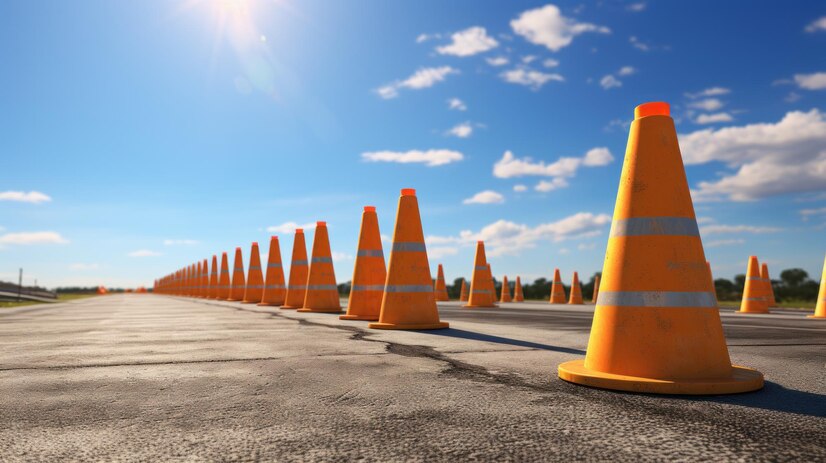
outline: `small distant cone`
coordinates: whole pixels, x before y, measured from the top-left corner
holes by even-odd
[[[268,260],[264,287],[261,302],[257,305],[262,306],[279,306],[284,304],[286,295],[286,287],[281,257],[279,240],[277,236],[272,236],[270,242],[268,254]]]
[[[773,287],[769,273],[768,266],[765,262],[762,263],[760,275],[764,285],[764,292],[767,299],[767,303],[768,307],[776,307],[776,302]]]
[[[718,309],[709,288],[702,243],[679,149],[677,134],[666,103],[654,102],[638,106],[631,126],[602,274],[603,281],[594,315],[585,359],[566,362],[558,366],[559,377],[567,381],[593,387],[647,393],[672,394],[722,394],[752,391],[763,387],[763,375],[755,370],[731,365]]]
[[[202,263],[201,269],[201,273],[199,297],[202,298],[207,298],[208,296],[210,286],[209,285],[209,273],[208,260],[204,259]]]
[[[709,276],[710,284],[710,289],[714,296],[716,302],[717,301],[718,301],[716,290],[716,285],[715,287],[713,275],[711,269],[710,262],[707,261],[706,264]]]
[[[99,286],[97,289],[97,294],[100,295],[104,295],[108,294],[108,290],[103,286]]]
[[[219,291],[219,284],[218,277],[219,273],[217,260],[217,256],[213,254],[212,261],[211,270],[209,276],[209,282],[208,299],[217,299]]]
[[[760,266],[756,256],[750,256],[748,264],[746,279],[739,313],[765,314],[769,313],[765,290],[765,285],[760,275]]]
[[[199,297],[200,293],[201,269],[201,263],[197,262],[196,264],[193,264],[193,271],[191,277],[192,284],[190,294],[191,297],[195,298]]]
[[[337,287],[326,222],[319,221],[316,225],[312,251],[312,257],[309,268],[305,298],[302,308],[297,310],[300,312],[341,313],[340,297]]]
[[[184,286],[182,292],[184,296],[192,296],[192,275],[193,271],[191,265],[187,265],[184,269]]]
[[[460,292],[460,301],[463,302],[467,302],[469,297],[469,292],[467,284],[465,279],[463,277]]]
[[[594,284],[592,300],[593,303],[596,303],[598,299],[598,296],[600,284],[600,275],[595,275],[594,280]]]
[[[261,267],[259,246],[257,242],[253,242],[251,246],[250,258],[244,295],[242,303],[257,303],[261,302],[264,288],[264,281]]]
[[[235,253],[232,276],[232,281],[228,301],[239,301],[243,300],[245,288],[245,280],[242,255],[242,251],[240,247],[237,247]]]
[[[520,277],[518,276],[517,276],[514,289],[514,294],[513,301],[516,302],[524,302],[524,298],[522,286]]]
[[[449,299],[446,287],[445,279],[442,264],[439,264],[438,267],[437,278],[435,284],[435,297],[437,301],[448,301]]]
[[[807,317],[812,318],[826,318],[826,259],[824,259],[824,263],[823,267],[821,280],[816,304],[815,313]]]
[[[570,305],[583,305],[583,300],[581,292],[581,288],[578,276],[578,272],[574,272],[571,287],[570,295],[568,303]]]
[[[374,206],[365,206],[362,215],[357,252],[346,313],[338,318],[345,320],[358,320],[377,321],[379,317],[386,278],[386,268],[376,210]]]
[[[415,330],[448,328],[448,323],[440,321],[434,293],[418,205],[414,189],[402,189],[394,229],[392,249],[389,261],[386,283],[378,322],[370,323],[367,327],[379,329],[408,329]]]
[[[507,276],[503,276],[503,279],[501,293],[500,302],[506,303],[507,302],[511,302],[512,300],[508,281]]]
[[[280,309],[297,309],[303,306],[306,290],[308,271],[308,265],[305,238],[303,229],[299,228],[295,231],[288,285],[285,298],[285,302]]]
[[[554,277],[551,290],[551,294],[549,299],[549,303],[554,304],[565,304],[567,300],[564,289],[561,279],[560,272],[557,267],[554,272]]]
[[[228,265],[228,257],[226,252],[222,252],[221,266],[216,295],[218,300],[226,300],[230,297],[231,287],[231,283]]]
[[[470,308],[485,307],[494,307],[493,301],[495,296],[491,294],[489,287],[490,283],[489,267],[486,262],[485,248],[483,241],[478,241],[476,249],[475,260],[471,279],[470,292],[468,302],[464,307]]]

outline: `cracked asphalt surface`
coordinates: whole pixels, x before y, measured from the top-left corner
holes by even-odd
[[[461,309],[455,301],[439,305],[442,319],[451,322],[451,330],[412,332],[368,330],[365,322],[342,321],[328,314],[306,314],[234,303],[135,294],[98,297],[60,304],[0,310],[0,461],[330,461],[355,460],[374,461],[825,461],[826,449],[826,323],[789,310],[757,317],[721,312],[733,362],[762,370],[768,380],[763,391],[731,396],[699,397],[656,396],[605,391],[565,383],[555,376],[557,364],[584,355],[593,307],[552,306],[544,303],[505,304],[495,309]]]

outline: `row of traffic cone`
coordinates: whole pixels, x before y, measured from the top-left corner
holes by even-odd
[[[739,313],[750,313],[765,314],[770,313],[768,308],[776,306],[773,288],[769,275],[767,263],[763,263],[761,268],[757,256],[750,256],[748,264],[745,284]]]

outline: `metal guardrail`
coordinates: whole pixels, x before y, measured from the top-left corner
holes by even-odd
[[[21,298],[27,300],[34,300],[46,302],[52,302],[57,300],[57,293],[38,288],[24,287],[21,289],[18,285],[4,282],[0,282],[0,300],[17,300],[19,292]]]

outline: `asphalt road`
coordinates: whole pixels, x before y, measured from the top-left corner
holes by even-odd
[[[826,452],[826,323],[789,310],[761,316],[721,312],[733,362],[762,370],[768,382],[762,391],[731,396],[685,397],[617,393],[573,385],[555,378],[557,364],[584,355],[593,307],[552,306],[544,303],[507,304],[495,309],[461,309],[455,301],[439,306],[451,329],[428,332],[369,331],[364,322],[344,322],[331,315],[295,313],[232,303],[133,294],[97,297],[65,303],[0,310],[0,461],[343,461],[569,461],[574,460],[649,461],[825,461]]]

